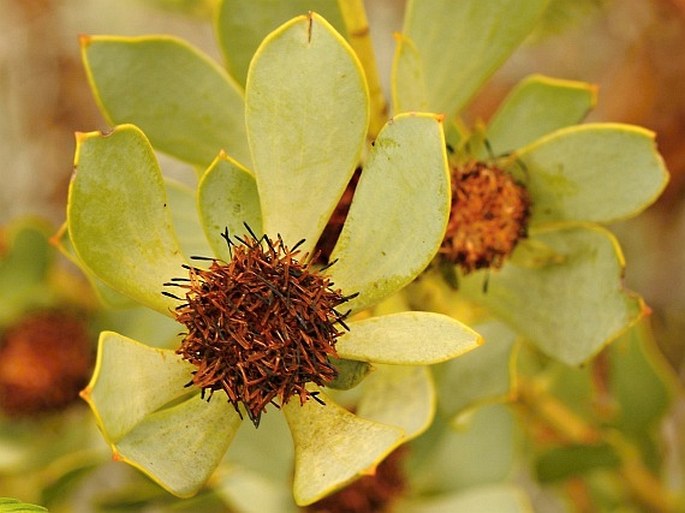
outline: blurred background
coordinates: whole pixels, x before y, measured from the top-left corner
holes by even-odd
[[[644,296],[653,313],[652,317],[660,350],[681,379],[685,383],[685,135],[685,0],[551,0],[549,9],[539,28],[489,81],[464,115],[471,121],[488,118],[508,91],[530,72],[598,84],[599,103],[587,120],[625,122],[643,126],[656,132],[658,146],[671,173],[671,182],[658,202],[638,218],[612,226],[624,250],[627,262],[626,285]],[[213,0],[0,0],[0,228],[21,216],[37,216],[57,227],[64,221],[68,182],[72,171],[75,131],[91,131],[106,128],[90,91],[81,62],[78,34],[136,35],[158,33],[178,35],[220,61],[211,21]],[[391,34],[402,27],[403,0],[366,0],[382,80],[387,90],[394,42]],[[181,179],[192,180],[193,174],[179,162],[162,157],[162,166]],[[685,405],[678,404],[672,418],[672,429],[685,425]]]

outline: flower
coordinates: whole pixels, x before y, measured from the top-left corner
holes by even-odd
[[[191,193],[176,202],[168,192],[151,146],[140,128],[122,124],[105,133],[78,134],[74,176],[70,186],[67,220],[69,238],[82,267],[116,291],[183,322],[187,330],[180,351],[151,348],[113,332],[101,333],[95,375],[81,395],[89,402],[117,459],[129,461],[176,495],[190,496],[204,484],[223,456],[241,424],[243,407],[256,425],[270,402],[284,411],[295,445],[294,497],[299,504],[309,504],[372,468],[398,445],[425,430],[432,416],[432,384],[423,366],[453,358],[479,345],[479,335],[447,316],[423,312],[407,312],[358,320],[337,308],[344,304],[352,316],[399,290],[421,272],[439,250],[449,210],[449,181],[440,117],[414,112],[395,116],[378,135],[372,148],[365,148],[369,96],[358,61],[343,39],[319,16],[312,14],[288,21],[267,37],[250,65],[245,94],[245,118],[251,170],[222,151],[200,178],[196,193],[198,221],[178,205],[192,199]],[[353,386],[370,363],[390,365],[377,377],[378,387],[398,387],[355,415],[340,406],[321,390],[321,385]],[[361,158],[363,170],[345,222],[326,268],[313,263],[313,249]],[[190,248],[207,266],[188,264],[182,248]],[[185,291],[185,298],[168,289],[171,284]],[[197,242],[197,231],[204,231],[208,242]],[[185,224],[178,231],[180,212]]]
[[[512,253],[520,239],[526,237],[530,203],[526,189],[503,170],[471,159],[463,165],[454,165],[452,173],[452,203],[449,223],[440,251],[440,259],[457,265],[465,274],[481,268],[494,269],[501,267],[507,257]]]
[[[607,123],[577,124],[594,102],[594,89],[586,84],[533,76],[523,81],[507,98],[485,128],[466,138],[454,154],[452,166],[457,170],[470,166],[475,159],[507,174],[524,190],[530,206],[517,206],[512,198],[498,219],[495,207],[484,211],[489,218],[474,223],[487,223],[492,231],[483,235],[481,230],[469,243],[478,248],[483,241],[494,242],[512,250],[508,256],[496,252],[491,268],[465,275],[476,266],[462,264],[458,279],[460,292],[507,322],[548,355],[572,365],[580,364],[596,354],[601,348],[648,311],[642,300],[622,287],[623,256],[612,234],[599,225],[636,215],[656,198],[666,184],[667,173],[654,145],[654,134],[638,127]],[[542,116],[553,116],[554,108],[564,113],[552,133],[540,134],[535,130],[513,136],[503,131],[523,118],[526,126],[543,126]],[[456,207],[473,212],[468,202],[480,205],[480,196],[473,195]],[[511,226],[516,212],[528,212],[518,229]],[[489,158],[482,142],[487,141],[498,158]],[[505,244],[517,232],[529,236]],[[455,178],[456,188],[461,184],[458,170]]]
[[[421,109],[444,113],[448,118],[446,139],[454,152],[451,158],[456,190],[463,186],[471,168],[498,170],[497,177],[509,177],[528,197],[505,206],[489,201],[481,185],[475,194],[454,195],[455,209],[443,250],[448,263],[437,272],[422,277],[423,287],[440,280],[458,284],[460,295],[482,306],[509,324],[548,355],[573,366],[586,361],[648,311],[640,298],[623,289],[623,257],[614,236],[600,225],[635,216],[655,200],[666,185],[668,174],[654,144],[654,133],[639,127],[614,123],[580,123],[596,102],[596,88],[587,84],[534,75],[522,81],[510,94],[485,126],[469,130],[457,117],[478,88],[528,34],[546,7],[545,1],[520,2],[511,0],[495,6],[474,2],[409,2],[392,69],[394,110]],[[430,299],[431,308],[442,312],[450,306]],[[492,175],[483,177],[483,182],[501,188]],[[431,21],[437,18],[454,20],[436,27]],[[413,298],[412,305],[423,308],[430,306]],[[462,264],[461,274],[448,262]],[[457,222],[472,224],[457,230]],[[482,33],[491,34],[486,45]],[[488,205],[479,219],[480,206]],[[504,216],[496,220],[497,208]],[[511,211],[520,222],[512,222]]]
[[[67,291],[84,287],[77,280],[60,271],[54,264],[54,256],[47,239],[48,228],[38,221],[25,220],[15,222],[1,234],[8,248],[0,254],[0,282],[3,286],[0,302],[2,309],[0,316],[0,411],[9,417],[37,418],[48,413],[63,410],[78,399],[78,392],[86,384],[92,368],[93,351],[88,325],[93,313],[92,300],[85,294],[82,298],[70,297]]]
[[[94,364],[95,340],[91,330],[97,320],[95,300],[82,278],[60,264],[47,236],[52,229],[46,222],[32,218],[24,218],[13,221],[0,229],[0,448],[0,487],[4,494],[42,502],[40,494],[49,488],[57,490],[57,476],[85,471],[100,459],[97,444],[90,444],[97,427],[89,421],[89,412],[78,399],[79,390],[87,383]]]
[[[228,263],[214,260],[206,271],[188,265],[190,278],[173,279],[165,286],[184,288],[186,301],[175,309],[175,319],[189,329],[176,353],[199,368],[193,374],[192,383],[211,395],[217,390],[223,390],[238,414],[242,415],[238,405],[244,406],[248,416],[257,428],[264,409],[277,398],[279,404],[285,404],[293,395],[299,395],[301,403],[317,396],[306,388],[309,382],[324,387],[337,378],[337,371],[329,359],[336,356],[335,343],[342,333],[337,325],[348,328],[344,321],[349,312],[341,313],[337,308],[355,296],[343,296],[340,291],[331,289],[330,279],[313,267],[311,260],[302,265],[296,258],[299,252],[296,247],[289,250],[281,239],[273,243],[265,234],[259,238],[253,233],[233,241],[226,231],[224,235],[231,259]],[[177,298],[170,292],[162,293]]]

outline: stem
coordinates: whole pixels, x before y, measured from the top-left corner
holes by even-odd
[[[350,44],[360,60],[365,73],[369,90],[371,112],[369,130],[369,138],[374,139],[387,120],[388,109],[381,85],[370,35],[370,31],[364,7],[363,0],[340,0],[338,3],[348,34]]]
[[[601,436],[599,432],[570,410],[555,397],[551,395],[541,386],[529,381],[525,381],[520,377],[518,391],[518,401],[541,421],[550,427],[566,441],[576,444],[593,444],[598,442]]]
[[[639,451],[634,444],[619,432],[595,426],[577,415],[542,386],[529,380],[520,379],[518,390],[518,403],[536,418],[552,429],[568,442],[577,444],[603,442],[611,446],[619,456],[621,461],[619,472],[623,482],[635,499],[650,511],[656,513],[676,513],[676,498],[667,490],[642,461]]]
[[[675,511],[676,505],[675,497],[663,487],[661,483],[645,465],[642,461],[638,451],[631,442],[620,433],[615,433],[607,435],[607,440],[621,457],[622,465],[620,469],[621,474],[636,499],[650,511],[661,513],[670,513]]]

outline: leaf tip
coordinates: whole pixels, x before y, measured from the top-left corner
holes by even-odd
[[[92,387],[90,385],[85,388],[79,392],[79,396],[86,402],[90,402],[91,395],[92,391]]]
[[[89,35],[85,34],[79,34],[78,38],[81,48],[86,48],[91,43],[92,39],[93,38]]]
[[[369,467],[361,471],[360,474],[362,476],[368,476],[372,477],[376,475],[378,466],[380,462],[375,463]]]
[[[65,221],[54,234],[49,237],[48,241],[50,245],[56,248],[60,249],[62,246],[61,240],[65,237],[67,230],[67,224]]]

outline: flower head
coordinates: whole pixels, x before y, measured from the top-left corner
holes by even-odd
[[[186,265],[190,277],[173,280],[165,285],[185,289],[185,302],[174,310],[176,320],[188,328],[177,353],[198,368],[193,374],[192,383],[211,395],[215,390],[223,390],[236,411],[241,414],[238,405],[242,402],[252,423],[258,426],[262,412],[269,403],[284,404],[295,394],[302,402],[318,394],[305,388],[309,382],[324,387],[338,375],[328,357],[336,357],[335,342],[346,327],[344,320],[350,312],[342,312],[337,309],[354,296],[344,296],[340,290],[333,290],[331,280],[304,258],[304,264],[299,262],[297,245],[289,250],[281,238],[273,242],[265,235],[259,238],[254,233],[233,239],[224,231],[224,236],[231,258],[228,263],[212,259],[208,270]]]
[[[70,312],[53,310],[34,313],[25,317],[0,336],[0,409],[7,414],[26,416],[63,408],[78,398],[78,393],[85,385],[92,370],[92,346],[85,322]]]
[[[516,182],[510,174],[495,166],[479,161],[471,160],[462,165],[454,165],[452,169],[452,202],[450,218],[444,239],[440,249],[440,254],[443,259],[459,266],[465,273],[484,268],[499,268],[513,251],[520,239],[526,237],[530,203],[527,192],[524,186]]]
[[[91,297],[77,278],[61,272],[54,263],[54,254],[49,245],[48,238],[49,228],[33,220],[23,220],[12,223],[0,235],[0,280],[3,289],[0,296],[0,411],[9,416],[37,417],[42,414],[62,410],[77,399],[79,390],[85,385],[92,370],[93,345],[88,327],[92,312]],[[84,294],[70,296],[70,291],[78,291]]]
[[[258,425],[271,402],[282,409],[296,445],[294,492],[298,504],[309,504],[373,468],[398,445],[426,429],[434,413],[433,386],[424,366],[450,359],[480,345],[480,336],[450,317],[413,311],[363,319],[351,317],[407,285],[428,265],[440,247],[449,211],[449,177],[440,116],[413,112],[395,116],[379,133],[373,146],[367,146],[368,92],[359,62],[345,41],[319,16],[312,14],[291,20],[269,35],[254,56],[246,84],[244,110],[251,165],[246,166],[222,150],[201,177],[196,192],[165,183],[147,137],[134,125],[119,125],[108,133],[78,134],[74,176],[70,188],[67,226],[73,249],[85,268],[113,289],[181,322],[187,331],[177,350],[152,349],[111,331],[101,334],[97,370],[82,395],[89,402],[117,459],[132,463],[181,497],[195,494],[219,463],[245,416]],[[375,372],[382,385],[402,389],[401,397],[371,402],[358,416],[336,404],[322,389],[327,386],[354,386],[371,364],[399,368],[395,371]],[[356,169],[362,170],[339,236],[323,268],[317,260],[314,249]],[[211,255],[204,263],[189,263],[185,255]]]

